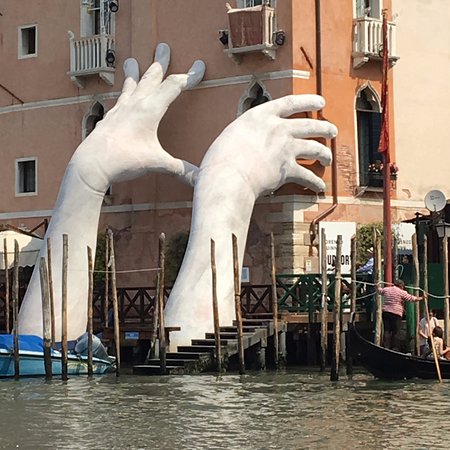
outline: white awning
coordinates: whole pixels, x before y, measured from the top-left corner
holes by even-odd
[[[5,270],[4,251],[4,241],[6,238],[7,246],[7,251],[8,269],[12,268],[14,264],[14,243],[16,239],[19,246],[19,266],[23,267],[35,265],[43,240],[38,237],[33,237],[32,235],[11,230],[0,231],[0,269]]]

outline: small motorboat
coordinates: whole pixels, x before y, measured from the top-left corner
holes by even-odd
[[[32,335],[19,335],[19,373],[21,377],[45,376],[44,353],[43,339],[41,337]],[[4,334],[0,336],[0,378],[15,377],[14,353],[13,334]],[[88,374],[88,360],[86,348],[84,344],[85,340],[84,334],[77,343],[83,347],[83,351],[79,352],[76,345],[74,350],[68,353],[67,370],[69,376]],[[93,370],[93,374],[103,374],[115,368],[115,358],[107,356],[106,351],[98,338],[93,336],[94,345]],[[61,375],[62,371],[62,353],[55,349],[51,349],[52,375]],[[101,357],[98,357],[94,351],[99,348]]]
[[[350,352],[354,359],[377,378],[388,380],[397,380],[417,378],[422,379],[438,379],[436,364],[433,356],[429,357],[421,357],[392,350],[376,345],[363,337],[358,330],[358,325],[351,319],[349,323],[349,336]],[[450,379],[450,361],[439,359],[438,361],[440,368],[442,379]]]

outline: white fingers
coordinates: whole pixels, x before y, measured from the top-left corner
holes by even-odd
[[[157,95],[155,103],[162,107],[162,112],[163,114],[168,107],[180,94],[184,90],[194,87],[200,82],[204,75],[205,69],[205,65],[203,61],[198,60],[194,62],[187,74],[175,74],[168,76],[161,85],[161,88]]]
[[[140,81],[136,91],[137,95],[147,96],[158,86],[160,85],[167,71],[170,60],[170,47],[164,43],[160,43],[156,48],[155,53],[154,62],[147,70]]]
[[[125,78],[121,93],[115,105],[109,112],[109,113],[114,110],[127,99],[130,97],[135,90],[139,80],[139,65],[137,61],[133,58],[129,58],[124,61],[123,68]]]
[[[326,188],[325,182],[311,171],[293,161],[290,165],[288,171],[285,182],[291,182],[299,184],[315,192],[324,192]]]
[[[293,139],[288,145],[290,151],[291,151],[293,159],[316,160],[320,162],[324,166],[329,166],[332,161],[332,154],[330,149],[324,145],[314,140],[297,140]]]
[[[289,95],[263,104],[256,107],[259,111],[264,111],[264,114],[272,114],[281,117],[288,117],[296,113],[312,111],[317,111],[323,109],[325,105],[325,100],[320,95],[311,95]]]
[[[163,157],[160,162],[161,166],[161,170],[165,171],[169,174],[175,175],[182,181],[189,185],[194,186],[199,171],[198,167],[184,160],[175,158],[163,150]]]
[[[191,67],[187,74],[188,76],[188,80],[187,78],[186,86],[182,89],[190,89],[194,87],[199,84],[202,79],[203,79],[206,68],[205,63],[201,60],[196,60]]]
[[[336,126],[326,121],[304,118],[306,119],[294,119],[284,120],[282,125],[286,133],[288,133],[295,138],[320,138],[331,139],[337,136],[338,132]]]

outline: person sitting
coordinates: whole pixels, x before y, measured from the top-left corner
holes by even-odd
[[[434,328],[432,333],[434,346],[436,350],[437,356],[441,359],[450,359],[450,347],[446,347],[443,337],[443,329],[439,326],[434,327]],[[429,356],[432,356],[432,351],[429,352]]]
[[[356,272],[360,274],[365,274],[372,275],[373,273],[374,264],[373,247],[370,247],[367,251],[368,255],[368,259],[366,263],[357,269]]]
[[[438,321],[433,310],[431,310],[430,315],[429,322],[425,316],[420,321],[418,325],[418,331],[420,347],[420,355],[423,356],[429,353],[430,348],[429,345],[429,337],[431,337],[433,331],[436,326],[438,326]]]

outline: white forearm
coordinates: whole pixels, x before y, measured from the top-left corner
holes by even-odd
[[[54,211],[38,260],[42,257],[47,258],[47,238],[50,238],[52,254],[52,271],[53,289],[55,301],[55,319],[57,340],[60,336],[61,308],[63,233],[68,235],[68,314],[69,320],[68,339],[75,339],[86,330],[88,281],[87,260],[87,246],[91,247],[94,257],[97,235],[98,223],[103,196],[86,186],[73,168],[68,168],[63,180]],[[19,332],[25,334],[31,334],[42,335],[41,293],[39,267],[37,263],[33,272],[19,315]]]
[[[240,270],[242,264],[249,224],[255,200],[254,192],[233,172],[223,167],[221,171],[200,171],[198,182],[195,189],[191,230],[188,245],[181,269],[171,293],[165,312],[166,326],[182,326],[181,332],[174,333],[172,337],[172,345],[188,344],[190,339],[201,336],[206,331],[213,331],[212,303],[212,282],[210,240],[215,240],[216,269],[217,273],[217,289],[220,323],[230,325],[234,319],[234,286],[232,240],[232,234],[236,235]]]

